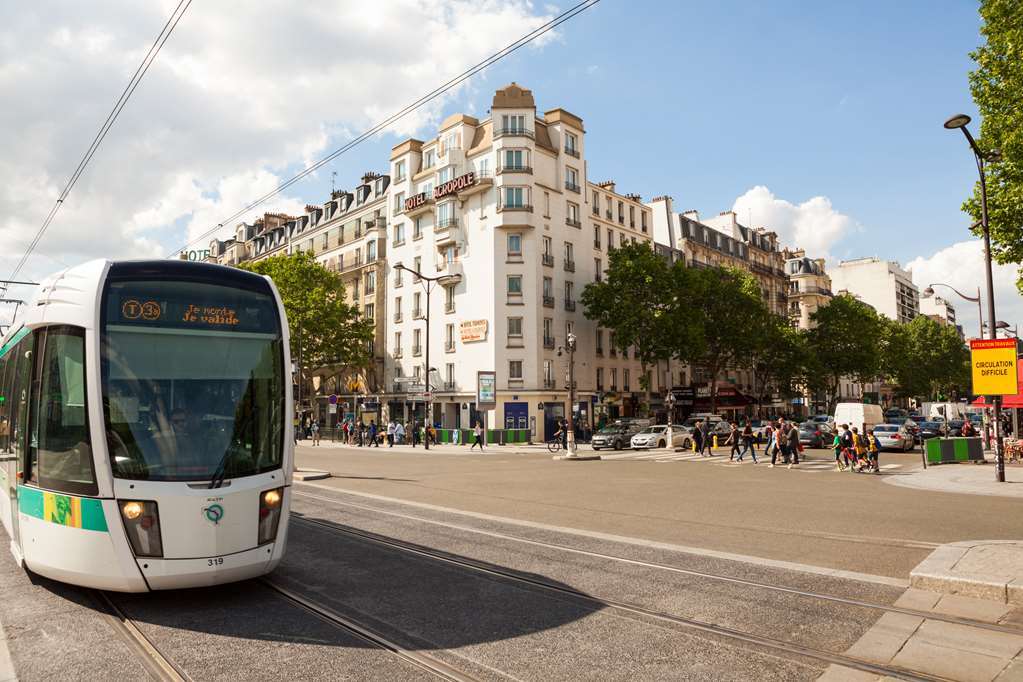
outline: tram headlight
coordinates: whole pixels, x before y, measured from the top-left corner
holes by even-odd
[[[124,527],[135,556],[140,557],[163,557],[162,540],[159,519],[158,507],[156,501],[129,501],[121,500],[119,503]]]
[[[275,541],[280,518],[284,492],[283,487],[264,491],[260,494],[259,515],[258,544],[261,545]]]

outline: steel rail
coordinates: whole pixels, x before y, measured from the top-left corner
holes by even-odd
[[[191,682],[192,678],[186,672],[163,653],[141,630],[135,623],[113,600],[106,591],[92,590],[91,595],[105,613],[106,618],[114,631],[133,649],[145,669],[153,678],[162,682]]]
[[[901,667],[874,663],[866,660],[805,645],[746,632],[696,619],[666,613],[638,605],[593,595],[545,580],[521,575],[443,552],[429,550],[401,541],[383,537],[373,533],[338,527],[332,523],[303,517],[292,517],[297,521],[372,544],[379,545],[424,558],[452,565],[564,595],[617,611],[643,616],[684,628],[707,633],[788,654],[846,667],[877,675],[913,682],[947,682],[948,678],[912,671]]]

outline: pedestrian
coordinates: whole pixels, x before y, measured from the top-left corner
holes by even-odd
[[[317,420],[313,419],[310,427],[312,442],[312,446],[319,446],[320,442],[320,428]]]
[[[484,448],[483,437],[483,430],[479,422],[476,422],[474,429],[474,441],[470,449],[470,450],[474,449],[478,444],[482,452]]]
[[[390,419],[386,428],[386,433],[388,445],[389,448],[393,448],[395,437],[396,427],[395,423],[393,419]]]
[[[415,448],[419,444],[420,440],[420,435],[419,431],[418,422],[416,419],[412,419],[409,426],[408,431],[410,435],[410,439],[412,447]]]
[[[856,426],[852,427],[853,449],[855,470],[857,473],[862,472],[866,463],[866,445],[864,437],[859,432]]]
[[[835,456],[836,466],[836,470],[844,472],[845,468],[841,460],[843,449],[842,438],[840,434],[836,431],[833,438],[832,447]]]
[[[295,444],[297,444],[300,438],[300,421],[297,415],[293,419],[293,436]]]
[[[370,446],[379,447],[378,437],[378,428],[375,420],[371,420],[369,430]]]
[[[405,436],[405,430],[403,425],[399,419],[395,425],[395,439],[398,444],[403,444]]]
[[[724,445],[731,445],[729,461],[733,461],[736,455],[740,455],[740,434],[737,423],[732,421],[730,431]]]
[[[561,419],[559,423],[560,425],[561,441],[562,449],[566,451],[568,446],[567,442],[568,438],[568,423],[567,419]]]
[[[875,474],[879,474],[879,458],[880,444],[873,430],[869,430],[867,439],[868,441],[868,469],[872,471]]]
[[[694,451],[698,454],[702,454],[703,448],[703,439],[702,422],[698,420],[694,425],[692,435]]]
[[[700,454],[702,455],[706,452],[707,456],[713,456],[711,428],[709,419],[703,422],[702,433],[702,448]]]
[[[788,439],[788,447],[790,454],[790,460],[788,466],[788,468],[799,464],[799,453],[801,446],[799,438],[800,433],[798,427],[790,423],[789,430],[787,435]]]
[[[774,425],[771,441],[769,444],[769,449],[771,453],[771,467],[775,466],[777,462],[777,458],[780,453],[783,457],[783,463],[786,456],[783,450],[784,437],[784,433],[782,429],[783,423],[779,422]]]
[[[755,447],[754,446],[754,436],[752,427],[749,419],[747,419],[743,428],[742,433],[743,449],[740,453],[737,460],[741,462],[744,456],[748,451],[751,455],[755,465],[757,463]]]

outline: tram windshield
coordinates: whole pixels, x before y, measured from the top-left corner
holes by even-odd
[[[228,478],[251,475],[278,468],[282,465],[285,398],[282,338],[276,302],[271,293],[198,282],[169,280],[165,281],[110,281],[104,299],[102,360],[104,421],[114,477],[166,481],[209,480],[220,472]]]

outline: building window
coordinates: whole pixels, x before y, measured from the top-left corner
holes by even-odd
[[[630,391],[630,370],[627,368],[623,370],[623,391]]]
[[[421,216],[415,218],[414,223],[413,239],[418,239],[422,238],[423,232],[423,220]]]
[[[601,282],[603,273],[602,262],[601,258],[595,258],[594,262],[595,282]]]
[[[603,353],[603,330],[599,329],[596,332],[595,340],[596,348],[596,353],[602,355]]]
[[[552,278],[548,277],[543,277],[543,296],[546,298],[553,297],[553,282]]]
[[[509,363],[509,378],[515,380],[521,380],[523,375],[522,374],[522,360],[510,360]]]
[[[648,229],[648,224],[647,213],[643,210],[640,215],[641,215],[641,226],[642,232],[646,233]]]
[[[507,237],[507,250],[509,255],[522,256],[522,234],[509,234]]]
[[[503,187],[503,208],[525,208],[525,203],[524,199],[525,194],[523,187]]]
[[[453,169],[451,166],[446,166],[440,170],[438,176],[438,184],[442,184],[452,179]]]
[[[552,256],[552,239],[547,236],[543,236],[543,254],[546,256]]]
[[[376,260],[377,256],[377,245],[376,240],[368,242],[366,249],[366,262],[368,263]]]
[[[506,132],[521,132],[525,131],[525,123],[524,125],[525,115],[502,115],[502,129]]]
[[[393,215],[397,216],[404,211],[405,192],[400,192],[395,195],[394,196]]]
[[[431,149],[424,152],[423,161],[423,169],[425,170],[431,168],[435,165],[436,161],[436,154],[435,150]]]
[[[443,228],[453,224],[453,202],[445,202],[437,205],[437,228]]]
[[[573,282],[569,281],[565,283],[565,297],[566,301],[574,301],[574,287]]]
[[[610,391],[617,391],[617,368],[610,368]]]
[[[451,313],[455,312],[455,286],[447,286],[445,289],[445,313]]]
[[[553,347],[553,318],[543,318],[543,338],[545,346]]]
[[[395,273],[394,282],[395,287],[401,287],[403,284],[403,278],[402,276],[403,270],[399,269],[395,269]]]
[[[405,169],[406,167],[404,159],[395,163],[394,170],[395,182],[402,182],[405,178]]]
[[[604,387],[604,373],[603,368],[596,368],[596,386],[598,391],[602,391]]]
[[[503,170],[526,170],[528,157],[523,150],[515,149],[508,149],[504,151],[503,162]]]
[[[550,218],[550,193],[545,191],[544,194],[544,216]]]
[[[365,280],[366,278],[365,291],[367,295],[375,293],[376,271],[371,271],[366,273]]]
[[[445,327],[445,350],[449,352],[454,351],[455,347],[454,323],[448,323]]]
[[[599,200],[600,194],[594,190],[592,198],[592,215],[599,215],[600,210],[599,205]]]
[[[421,278],[417,275],[421,272],[421,262],[422,258],[419,256],[414,257],[414,265],[413,269],[417,274],[413,276],[413,282],[419,282]]]
[[[521,275],[509,275],[507,278],[507,291],[509,295],[522,295],[522,279]]]
[[[628,241],[627,237],[626,237],[625,233],[620,233],[619,236],[619,245],[623,247],[627,245]]]
[[[620,224],[624,224],[624,205],[622,201],[617,201],[617,207],[618,221]]]
[[[421,306],[421,293],[416,291],[413,295],[413,318],[418,318],[422,316],[423,312]]]
[[[394,352],[396,356],[400,357],[402,345],[402,334],[399,330],[394,333]]]
[[[413,331],[413,355],[417,356],[421,355],[422,350],[421,343],[421,330],[417,329]]]
[[[594,249],[600,249],[601,245],[601,228],[595,224],[593,228],[594,238]]]
[[[404,244],[405,240],[404,231],[404,227],[405,227],[403,222],[400,222],[394,225],[394,245],[397,246]]]
[[[635,207],[630,205],[629,208],[629,217],[630,227],[635,227]]]
[[[613,230],[609,229],[607,231],[607,244],[608,254],[612,251],[614,247],[613,236]]]
[[[567,224],[577,227],[581,225],[579,208],[578,204],[571,202],[567,202],[567,216],[566,220]]]
[[[357,301],[360,297],[360,280],[357,276],[355,279],[351,280],[352,284],[353,292],[353,300]]]
[[[367,320],[371,322],[375,321],[375,308],[374,304],[366,304],[364,308],[364,315]]]
[[[508,337],[522,337],[522,317],[510,317],[507,319],[508,329]]]
[[[573,156],[578,157],[579,154],[577,145],[578,139],[576,135],[567,131],[565,134],[565,152]]]
[[[400,322],[403,318],[402,307],[402,299],[400,296],[394,298],[394,317],[396,322]]]
[[[565,257],[566,265],[574,266],[574,247],[572,242],[565,242]]]
[[[581,191],[579,184],[579,180],[578,171],[575,169],[570,167],[566,167],[566,174],[565,187],[566,189],[577,193]]]
[[[554,388],[553,363],[551,360],[543,360],[543,370],[544,384],[545,388]]]

